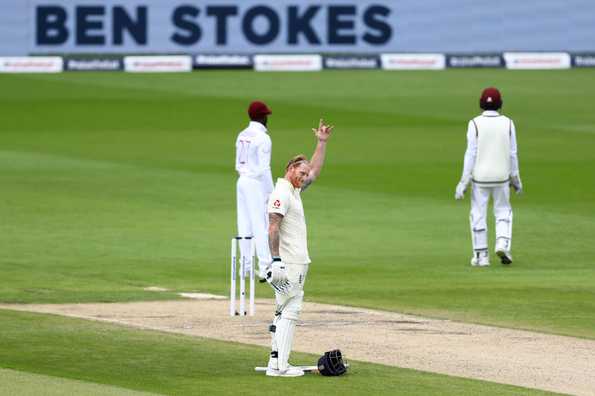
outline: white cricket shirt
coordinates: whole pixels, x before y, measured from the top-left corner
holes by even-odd
[[[272,175],[270,166],[271,158],[272,141],[267,133],[267,128],[259,122],[251,121],[246,129],[239,134],[236,140],[236,151],[235,168],[240,177],[248,177],[260,181],[263,193],[268,196],[273,189]]]
[[[484,111],[482,114],[469,122],[467,134],[467,147],[463,174],[463,178],[472,176],[473,181],[478,184],[489,185],[507,184],[511,175],[519,175],[518,164],[515,126],[511,119],[494,111]]]
[[[309,257],[307,246],[307,232],[304,211],[299,188],[295,188],[289,181],[284,178],[279,178],[272,193],[269,198],[268,209],[268,213],[277,213],[284,216],[280,227],[280,255],[283,262],[290,264],[309,264],[311,261]]]

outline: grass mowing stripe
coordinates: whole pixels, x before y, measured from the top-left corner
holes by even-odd
[[[47,396],[80,395],[107,396],[158,396],[158,394],[135,391],[117,387],[69,379],[30,373],[0,368],[0,396],[36,396],[40,395]]]
[[[0,362],[6,368],[162,394],[189,395],[278,395],[280,381],[254,372],[253,367],[265,363],[269,352],[264,348],[148,331],[133,330],[119,326],[56,316],[0,310]],[[282,380],[284,395],[337,394],[345,395],[378,394],[404,395],[415,394],[467,395],[544,395],[550,393],[516,387],[353,361],[351,371],[347,376],[335,378],[312,376]],[[297,353],[293,355],[294,361],[313,362],[316,356]]]

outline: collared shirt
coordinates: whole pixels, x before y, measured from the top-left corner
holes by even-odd
[[[510,176],[515,176],[519,174],[519,169],[517,151],[516,132],[514,122],[507,117],[502,115],[497,111],[488,110],[483,112],[481,115],[468,122],[467,137],[467,148],[465,153],[462,179],[470,179],[476,164],[478,145],[478,130],[476,120],[479,118],[505,117],[509,122],[508,131],[510,135]]]
[[[262,185],[263,191],[267,197],[273,189],[272,175],[270,166],[272,143],[265,126],[259,122],[251,121],[246,129],[239,134],[236,140],[236,150],[235,169],[241,177],[248,177],[259,180]]]
[[[311,261],[309,257],[307,246],[307,232],[304,211],[299,188],[295,188],[286,178],[279,178],[269,199],[268,212],[280,214],[284,216],[280,227],[280,254],[281,258],[285,263],[292,264],[309,264]]]

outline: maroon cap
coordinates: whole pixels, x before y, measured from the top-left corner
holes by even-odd
[[[480,107],[485,110],[496,110],[501,108],[502,104],[501,94],[498,89],[493,87],[490,87],[483,90],[480,100]]]
[[[273,114],[272,113],[272,112],[268,106],[264,103],[260,101],[253,101],[249,106],[248,110],[248,114],[251,120],[259,119],[267,115]]]

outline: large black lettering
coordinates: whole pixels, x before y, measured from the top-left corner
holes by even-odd
[[[227,44],[227,21],[228,17],[235,16],[238,14],[238,7],[234,6],[209,6],[206,10],[207,16],[214,16],[216,20],[216,43],[219,45],[223,45]]]
[[[64,44],[68,39],[69,33],[66,27],[67,12],[64,8],[57,6],[39,6],[36,10],[36,45],[57,45]]]
[[[193,19],[197,17],[201,12],[198,8],[191,6],[180,6],[174,10],[172,17],[173,24],[179,28],[186,32],[186,34],[182,34],[176,31],[171,37],[174,42],[181,45],[192,45],[196,43],[201,39],[202,31],[200,27]]]
[[[280,19],[276,12],[271,8],[264,6],[258,6],[248,10],[244,16],[242,23],[242,27],[244,35],[251,43],[258,45],[264,45],[270,43],[276,39],[279,33],[280,27]],[[255,31],[254,26],[254,22],[258,17],[263,17],[267,19],[268,23],[268,30],[261,34]]]
[[[298,14],[298,6],[290,6],[288,9],[288,44],[298,44],[298,35],[303,34],[309,44],[320,44],[320,40],[312,28],[311,24],[312,20],[320,9],[320,6],[312,6],[307,8],[305,12],[301,15]]]
[[[355,34],[349,34],[345,32],[342,33],[341,30],[347,30],[354,31],[355,23],[353,19],[344,19],[343,16],[347,16],[354,17],[356,14],[356,6],[330,6],[328,9],[328,44],[356,44],[356,38]]]
[[[103,21],[92,18],[99,16],[101,17],[105,15],[105,8],[102,6],[80,6],[76,8],[76,45],[104,45],[106,40],[104,34],[92,34],[92,31],[103,29]]]
[[[392,11],[388,8],[383,6],[371,6],[364,12],[364,23],[370,28],[371,28],[378,33],[374,34],[367,32],[363,35],[363,40],[368,43],[374,45],[381,45],[387,43],[390,39],[392,35],[392,27],[381,17],[388,17]]]
[[[113,9],[113,17],[112,30],[113,44],[118,45],[122,45],[124,41],[124,33],[126,30],[137,44],[143,45],[147,44],[147,6],[142,6],[136,7],[136,18],[134,19],[129,15],[124,7],[120,6],[115,6]]]

